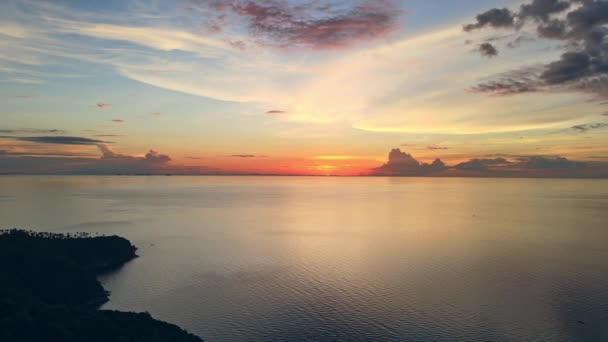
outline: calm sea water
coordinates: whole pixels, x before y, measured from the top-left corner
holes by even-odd
[[[106,309],[150,312],[153,316],[179,325],[211,342],[243,341],[608,341],[608,180],[588,180],[388,178],[254,177],[173,177],[9,176],[0,178],[0,228],[16,227],[59,232],[87,231],[122,235],[138,245],[140,257],[101,280],[112,295]]]

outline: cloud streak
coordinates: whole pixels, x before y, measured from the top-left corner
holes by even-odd
[[[608,123],[595,123],[593,124],[585,124],[572,126],[571,129],[582,133],[587,132],[587,131],[597,129],[604,128],[608,127]]]
[[[22,137],[6,136],[2,137],[16,140],[36,143],[47,144],[73,145],[96,145],[102,143],[106,143],[106,141],[99,140],[81,137],[67,136],[40,136]]]
[[[64,134],[65,132],[64,130],[54,129],[0,129],[0,134]]]
[[[266,112],[266,114],[273,115],[278,115],[287,114],[287,112],[282,110],[270,110]]]

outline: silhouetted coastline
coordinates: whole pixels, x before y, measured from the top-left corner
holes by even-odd
[[[26,341],[30,342],[45,341],[176,341],[193,342],[202,340],[174,325],[153,319],[148,313],[138,313],[98,310],[100,306],[108,300],[108,293],[97,280],[98,275],[115,269],[136,257],[136,248],[126,239],[116,236],[91,236],[85,233],[63,234],[43,233],[13,229],[0,231],[0,266],[5,277],[0,282],[0,340],[6,342]]]

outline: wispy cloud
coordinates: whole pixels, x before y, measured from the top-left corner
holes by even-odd
[[[244,154],[234,154],[236,155],[232,155],[229,157],[240,158],[264,158],[267,156],[262,155]]]
[[[592,124],[585,124],[572,126],[571,129],[582,133],[586,132],[590,130],[603,128],[608,127],[608,123],[596,123]]]
[[[282,110],[270,110],[266,112],[266,114],[273,115],[287,114],[287,112]]]
[[[448,150],[449,148],[449,147],[434,145],[429,145],[425,147],[427,148],[425,149],[430,150]]]

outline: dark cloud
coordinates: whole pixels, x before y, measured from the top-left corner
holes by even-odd
[[[574,91],[592,94],[598,99],[605,99],[608,95],[608,27],[608,1],[592,0],[535,0],[521,6],[519,11],[514,13],[503,9],[494,9],[479,15],[477,23],[465,26],[466,31],[483,27],[518,29],[529,18],[536,26],[536,35],[542,39],[558,40],[566,51],[558,59],[543,66],[541,72],[523,78],[519,76],[520,70],[512,71],[511,81],[504,82],[505,74],[499,75],[499,80],[491,80],[474,87],[475,91],[504,94],[513,94],[539,90],[548,91]],[[509,24],[509,13],[514,23]]]
[[[608,123],[593,123],[595,124],[590,124],[576,125],[571,127],[571,129],[580,132],[586,132],[590,130],[608,127]]]
[[[480,52],[482,56],[488,57],[490,58],[496,56],[498,53],[497,49],[490,43],[485,43],[479,44],[478,51]]]
[[[420,162],[416,160],[413,156],[397,148],[391,150],[388,156],[388,162],[375,170],[377,172],[382,173],[404,175],[411,175],[419,173]]]
[[[446,147],[435,145],[430,145],[425,147],[427,148],[425,149],[430,150],[448,150],[449,148],[450,147]]]
[[[117,123],[123,123],[126,121],[122,119],[113,119],[110,121]]]
[[[529,4],[521,5],[519,15],[522,19],[529,18],[533,18],[540,21],[547,21],[551,15],[562,12],[569,8],[571,4],[567,1],[553,0],[534,0]]]
[[[586,167],[586,163],[571,161],[563,157],[553,157],[535,156],[521,161],[525,168],[532,169],[566,169]]]
[[[510,163],[509,161],[503,158],[485,159],[478,159],[476,158],[456,165],[454,168],[459,170],[474,171],[486,171],[493,167],[509,165]]]
[[[0,129],[0,134],[63,134],[66,132],[65,131],[57,129]]]
[[[31,156],[54,157],[90,157],[95,155],[85,153],[81,153],[59,152],[18,152],[6,150],[0,150],[0,156],[16,156],[20,157],[23,156]]]
[[[543,69],[535,67],[529,67],[516,70],[510,71],[494,77],[494,80],[483,82],[471,88],[472,92],[488,93],[493,95],[502,96],[514,95],[524,93],[533,92],[538,90],[538,88],[542,86],[539,80]]]
[[[236,155],[232,155],[229,157],[238,158],[265,158],[266,156],[261,155],[243,154],[234,154]]]
[[[44,136],[26,137],[22,137],[4,136],[4,138],[8,138],[17,140],[22,141],[32,142],[46,144],[51,144],[74,145],[95,145],[101,143],[106,143],[105,141],[86,138],[82,137],[64,136]]]
[[[435,159],[431,164],[425,163],[421,163],[418,161],[411,155],[398,149],[392,149],[388,156],[388,162],[380,167],[373,169],[371,174],[380,175],[392,175],[407,176],[424,175],[441,172],[447,169],[446,165],[439,159]]]
[[[278,114],[287,114],[287,112],[286,111],[278,110],[270,110],[265,113],[267,114],[273,115]]]
[[[247,48],[247,44],[243,41],[228,41],[228,43],[229,45],[242,51],[246,50]]]
[[[107,103],[96,103],[96,104],[92,106],[94,107],[101,108],[101,109],[106,108],[111,106],[111,104]]]
[[[526,34],[522,34],[518,36],[513,40],[507,43],[507,46],[512,49],[519,47],[521,45],[526,42],[530,42],[536,40]]]
[[[608,177],[608,163],[596,161],[589,162],[573,161],[562,156],[540,155],[516,155],[496,154],[487,156],[483,158],[476,158],[451,166],[446,165],[440,159],[436,159],[431,163],[420,163],[411,155],[398,149],[393,149],[389,154],[387,163],[377,168],[370,170],[371,175],[380,176],[457,176],[494,177],[583,177],[604,178]]]
[[[170,161],[172,159],[167,155],[161,154],[158,152],[154,150],[150,150],[145,156],[145,160],[148,161],[156,163],[166,163]]]
[[[434,173],[441,172],[447,169],[447,167],[444,162],[439,159],[435,159],[431,164],[425,163],[421,164],[420,167],[420,172],[423,174]]]
[[[118,153],[113,150],[106,144],[101,143],[96,145],[101,153],[101,159],[106,160],[138,161],[144,162],[152,164],[165,164],[171,161],[171,157],[165,154],[161,154],[156,151],[151,150],[143,157],[132,156],[127,154]]]
[[[563,54],[559,60],[551,63],[546,66],[545,71],[541,74],[540,78],[548,84],[560,84],[565,82],[582,78],[586,76],[590,73],[591,60],[588,54],[581,52],[568,52]]]
[[[200,174],[202,169],[204,173],[218,173],[218,170],[172,164],[171,158],[167,155],[151,150],[144,157],[123,154],[115,152],[106,144],[100,143],[96,145],[101,153],[101,156],[97,158],[72,155],[61,156],[57,154],[45,154],[30,153],[21,155],[13,152],[0,152],[0,173],[57,174]]]
[[[477,15],[476,19],[476,23],[470,24],[464,26],[464,30],[468,32],[474,30],[486,27],[499,28],[510,28],[514,26],[515,20],[515,15],[509,9],[505,8],[500,9],[495,8],[482,13]]]
[[[551,39],[564,39],[566,34],[567,27],[565,21],[555,19],[543,24],[542,24],[537,27],[537,32],[540,37]]]
[[[226,25],[240,26],[244,23],[254,41],[260,44],[281,47],[299,46],[323,49],[349,46],[361,41],[374,40],[387,34],[397,26],[400,10],[392,0],[362,0],[350,2],[334,1],[322,5],[316,2],[302,3],[295,3],[279,0],[191,0],[196,6],[198,10],[213,18],[208,26],[212,32],[222,32]]]
[[[583,0],[579,2],[583,5],[566,15],[568,23],[572,28],[572,35],[583,35],[604,24],[608,23],[608,2],[601,0]]]

